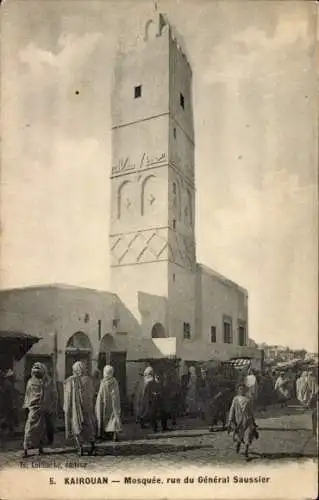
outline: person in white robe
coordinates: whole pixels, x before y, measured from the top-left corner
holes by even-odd
[[[112,366],[106,365],[103,371],[103,377],[101,381],[99,391],[97,396],[95,409],[97,422],[97,430],[99,438],[103,438],[105,434],[112,433],[113,435],[113,441],[118,441],[118,433],[122,431],[121,416],[121,406],[119,386],[117,381],[114,376],[114,371]]]
[[[67,378],[64,385],[64,401],[65,429],[66,440],[71,436],[74,438],[80,456],[84,455],[84,446],[87,442],[91,444],[89,455],[95,454],[95,423],[93,403],[94,393],[92,380],[86,373],[86,368],[83,362],[77,361],[72,367],[73,375]]]

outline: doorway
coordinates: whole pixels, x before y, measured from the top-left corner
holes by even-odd
[[[77,361],[82,361],[86,366],[88,375],[91,375],[92,365],[92,348],[91,343],[88,337],[85,333],[81,332],[77,332],[68,340],[65,353],[65,378],[66,378],[72,375],[72,368],[73,364]]]

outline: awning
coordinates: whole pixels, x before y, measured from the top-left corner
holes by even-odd
[[[232,359],[227,362],[228,363],[235,367],[235,368],[242,369],[249,367],[251,364],[251,359],[247,358],[235,358],[237,359]]]
[[[7,355],[13,357],[17,360],[20,360],[31,348],[31,347],[41,339],[40,337],[30,335],[23,332],[11,331],[0,331],[0,347],[2,355]]]

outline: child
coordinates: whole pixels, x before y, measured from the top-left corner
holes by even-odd
[[[259,436],[256,427],[256,425],[252,409],[251,400],[246,394],[246,389],[244,384],[240,384],[237,389],[237,394],[233,399],[228,418],[228,431],[229,433],[233,427],[234,431],[233,438],[236,443],[236,452],[239,453],[241,444],[245,444],[245,456],[248,457],[249,449],[253,439],[258,439]]]

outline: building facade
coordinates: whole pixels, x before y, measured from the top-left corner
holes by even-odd
[[[138,361],[163,357],[172,357],[189,362],[247,356],[259,358],[260,354],[256,348],[248,347],[248,294],[245,289],[196,261],[195,226],[195,198],[194,131],[192,101],[192,71],[186,56],[165,16],[158,14],[146,22],[143,39],[135,50],[119,54],[116,62],[112,103],[112,146],[110,235],[111,293],[59,285],[1,291],[1,329],[19,329],[42,338],[16,367],[21,380],[27,376],[32,359],[43,356],[56,370],[58,379],[63,380],[69,373],[74,359],[85,359],[91,368],[101,367],[107,361],[117,364],[117,375],[129,393],[138,373]]]

